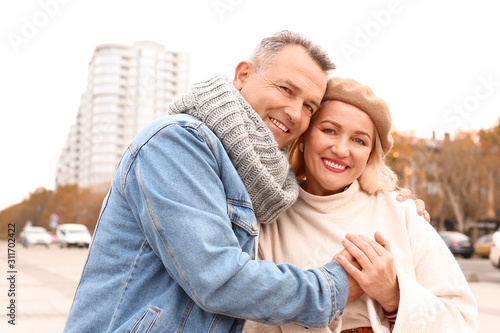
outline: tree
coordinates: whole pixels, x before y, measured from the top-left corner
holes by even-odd
[[[50,231],[50,214],[57,214],[59,217],[59,223],[78,223],[86,225],[90,231],[94,230],[105,193],[103,192],[97,192],[90,189],[81,189],[76,185],[67,185],[59,188],[54,192],[43,188],[39,188],[30,194],[29,198],[19,203],[7,208],[0,212],[0,239],[5,239],[7,236],[7,231],[10,223],[15,223],[16,227],[16,233],[18,236],[28,221],[31,221],[32,225],[37,226],[41,226]]]
[[[485,187],[487,188],[485,213],[485,217],[489,219],[496,219],[499,214],[496,207],[500,207],[500,200],[498,200],[500,194],[498,190],[500,182],[500,171],[499,173],[500,165],[500,117],[495,127],[487,130],[482,129],[479,132],[480,145],[482,149],[482,162],[481,164],[487,174]]]
[[[19,234],[29,220],[34,226],[44,226],[42,215],[46,205],[52,196],[53,192],[44,188],[39,188],[31,193],[28,199],[26,199],[20,203],[7,208],[0,212],[0,238],[5,238],[7,233],[8,224],[12,223],[16,223],[16,234]]]
[[[47,205],[44,214],[45,220],[48,221],[51,214],[57,214],[59,217],[59,224],[70,223],[74,223],[85,224],[91,231],[94,230],[98,217],[102,201],[106,193],[91,191],[93,190],[87,188],[81,189],[76,185],[67,185],[58,188],[57,192],[52,197],[50,201]]]
[[[485,215],[484,202],[489,202],[490,207],[498,207],[498,203],[494,201],[498,180],[498,153],[494,153],[500,144],[500,126],[492,130],[484,131],[479,135],[475,132],[459,132],[455,134],[453,139],[448,135],[442,140],[423,140],[399,133],[393,133],[395,144],[393,149],[387,158],[387,163],[397,173],[402,187],[410,187],[417,196],[426,202],[426,206],[433,220],[439,230],[453,229],[466,233],[477,220]],[[490,216],[494,215],[493,208],[489,208]],[[485,142],[481,145],[480,140],[481,136]],[[486,153],[489,159],[484,158]]]

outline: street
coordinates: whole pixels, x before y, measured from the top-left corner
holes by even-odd
[[[26,248],[17,243],[15,247],[15,258],[8,254],[8,243],[0,240],[0,265],[4,267],[4,276],[0,281],[0,307],[4,313],[0,317],[0,332],[62,332],[87,254],[87,248],[61,248],[53,243],[48,249],[42,246]],[[490,332],[492,327],[500,327],[500,269],[495,269],[487,259],[477,258],[466,259],[456,258],[467,278],[478,303],[479,315],[479,333]]]
[[[492,282],[500,284],[500,269],[493,266],[487,258],[472,257],[471,259],[464,259],[460,257],[456,258],[464,274],[469,282]]]

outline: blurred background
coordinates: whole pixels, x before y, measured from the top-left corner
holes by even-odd
[[[0,99],[0,136],[3,143],[0,167],[0,238],[6,242],[10,239],[9,224],[15,224],[19,264],[29,261],[20,255],[39,256],[36,262],[26,266],[24,272],[34,291],[56,280],[68,290],[64,293],[70,300],[83,266],[87,244],[85,240],[67,240],[72,231],[58,230],[64,224],[84,225],[90,236],[96,224],[101,204],[118,161],[134,135],[152,119],[163,115],[169,102],[187,90],[192,83],[222,72],[231,79],[236,63],[246,59],[261,39],[283,29],[293,30],[322,45],[337,65],[334,75],[353,78],[369,86],[388,103],[393,117],[395,144],[386,161],[397,172],[402,187],[410,188],[417,197],[424,200],[436,230],[456,232],[442,235],[452,251],[466,266],[464,271],[470,280],[493,295],[500,282],[497,256],[489,252],[499,246],[492,235],[500,226],[500,48],[497,37],[500,26],[494,0],[466,1],[395,0],[346,2],[337,0],[287,1],[239,0],[169,1],[149,0],[103,1],[27,0],[0,4],[1,39],[0,86],[3,93]],[[45,297],[26,299],[24,318],[47,319]],[[500,319],[500,308],[490,307],[487,299],[483,299],[483,322],[491,315]],[[56,321],[63,319],[70,303],[66,300],[62,309],[57,309]],[[31,234],[49,233],[49,241]],[[67,272],[59,266],[66,262]],[[61,259],[52,262],[51,255]]]

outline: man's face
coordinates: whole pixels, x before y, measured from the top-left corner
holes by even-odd
[[[287,46],[281,52],[275,65],[270,66],[261,74],[255,73],[251,65],[247,62],[239,63],[236,71],[234,84],[245,99],[260,116],[271,131],[280,149],[289,145],[307,129],[312,115],[318,109],[326,89],[327,77],[323,70],[307,53],[301,46]]]

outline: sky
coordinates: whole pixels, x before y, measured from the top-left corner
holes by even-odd
[[[71,126],[75,121],[81,95],[86,89],[89,62],[97,45],[108,43],[130,44],[144,40],[154,41],[173,51],[184,51],[190,53],[190,83],[206,79],[218,72],[232,78],[236,64],[246,59],[261,39],[283,29],[295,31],[321,45],[329,54],[337,67],[332,75],[353,78],[369,87],[389,104],[395,130],[413,133],[417,136],[431,138],[433,131],[439,139],[447,133],[493,127],[500,117],[500,53],[498,7],[496,0],[439,0],[367,0],[351,1],[329,0],[190,0],[175,1],[163,0],[25,0],[21,1],[2,1],[0,5],[0,137],[2,144],[2,157],[0,165],[0,210],[25,199],[38,188],[54,189],[56,166]]]

